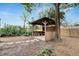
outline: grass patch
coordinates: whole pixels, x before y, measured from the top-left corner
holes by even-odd
[[[43,48],[39,53],[38,56],[55,56],[54,51],[54,49]]]

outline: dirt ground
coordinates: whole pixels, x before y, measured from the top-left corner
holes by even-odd
[[[56,55],[61,56],[79,56],[79,38],[69,37],[62,37],[62,42],[59,42],[55,44],[55,48],[56,50],[55,51]]]
[[[30,39],[31,41],[31,36],[27,37],[28,36],[18,36],[14,37],[0,37],[0,41],[5,42],[14,42],[21,41],[25,41]]]
[[[0,41],[2,41],[2,43],[0,43],[0,56],[36,56],[39,52],[41,50],[44,48],[47,48],[54,49],[54,52],[56,56],[79,56],[79,38],[69,37],[62,37],[62,40],[60,41],[52,41],[46,42],[40,39],[44,39],[44,37],[42,37],[42,36],[38,38],[34,37],[30,37],[20,36],[18,37],[10,37],[0,38]]]

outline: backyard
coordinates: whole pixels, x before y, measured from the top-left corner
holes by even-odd
[[[57,56],[63,56],[61,55],[68,56],[77,55],[75,56],[79,55],[79,42],[78,44],[79,40],[78,38],[74,38],[73,36],[73,38],[69,37],[62,37],[62,40],[60,41],[50,41],[46,42],[42,40],[40,40],[44,38],[43,36],[40,36],[37,38],[38,37],[34,37],[30,38],[32,37],[18,36],[20,37],[8,37],[0,38],[0,41],[2,41],[2,43],[0,43],[0,55],[3,56],[29,56],[33,55],[34,56],[39,55],[39,52],[43,49],[47,48],[48,49],[52,49],[53,53],[51,54]],[[39,40],[38,38],[39,38],[40,38]]]
[[[78,3],[74,3],[68,4],[70,3],[64,4],[66,3],[46,3],[48,4],[42,3],[10,3],[12,4],[5,3],[7,4],[4,3],[0,4],[0,7],[3,7],[1,8],[0,9],[0,56],[75,56],[73,55],[77,56],[78,55],[79,57],[79,5]]]

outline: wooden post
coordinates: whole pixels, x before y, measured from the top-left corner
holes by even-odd
[[[1,31],[1,18],[0,20],[0,33]],[[1,33],[0,35],[1,37]]]
[[[44,25],[42,25],[42,29],[44,32]]]
[[[32,27],[32,35],[33,37],[34,26],[33,24]]]
[[[42,35],[46,34],[44,33],[45,29],[44,30],[44,25],[42,25],[42,29],[43,31]]]
[[[1,28],[1,18],[0,20],[0,30]]]
[[[46,39],[46,29],[47,25],[46,27],[47,22],[46,21],[41,23],[45,24],[44,25],[44,28],[45,32],[44,30],[45,34],[45,41]]]

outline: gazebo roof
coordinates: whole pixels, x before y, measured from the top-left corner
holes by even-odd
[[[44,17],[42,18],[32,22],[31,24],[34,25],[45,25],[42,23],[46,21],[48,26],[49,25],[55,25],[55,20],[53,19],[51,19],[47,17]]]

